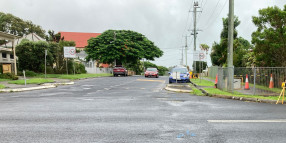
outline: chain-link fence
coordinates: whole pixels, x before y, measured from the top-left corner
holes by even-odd
[[[235,92],[250,95],[274,96],[280,95],[279,94],[282,88],[281,87],[282,82],[284,82],[286,78],[286,67],[258,67],[250,68],[240,67],[236,67],[232,70],[234,70],[234,90]],[[209,68],[209,77],[214,77],[218,74],[218,83],[217,85],[219,89],[227,91],[228,68],[217,67],[213,67],[215,68]],[[246,81],[248,81],[248,85],[247,86]],[[217,68],[217,72],[216,73],[216,68]]]

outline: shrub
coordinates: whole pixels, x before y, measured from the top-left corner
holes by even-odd
[[[25,70],[25,76],[28,77],[33,77],[37,75],[35,72],[27,70],[26,72]]]
[[[54,74],[54,71],[52,67],[51,66],[47,66],[46,69],[47,74]]]
[[[15,74],[11,73],[3,73],[5,74],[1,74],[0,77],[1,78],[7,79],[18,80],[18,78]]]

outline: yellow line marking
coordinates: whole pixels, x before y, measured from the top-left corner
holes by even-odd
[[[166,82],[163,80],[154,80],[142,79],[137,79],[137,81],[145,81],[158,82]]]

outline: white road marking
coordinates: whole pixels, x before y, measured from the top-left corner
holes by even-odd
[[[106,90],[110,90],[110,88],[103,88]]]
[[[16,97],[16,98],[21,96],[10,96],[12,97]]]
[[[90,89],[92,88],[82,88],[86,90]]]
[[[286,123],[286,119],[278,119],[276,120],[206,120],[210,123]]]
[[[91,101],[95,99],[93,99],[83,99],[81,100]]]
[[[83,85],[81,86],[91,87],[96,85]]]

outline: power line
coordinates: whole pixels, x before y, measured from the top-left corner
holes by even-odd
[[[216,18],[219,17],[224,8],[227,3],[228,0],[225,0],[225,2],[218,15],[216,16],[215,16],[214,20],[218,19]],[[204,28],[204,29],[208,29],[210,27],[211,23]]]

